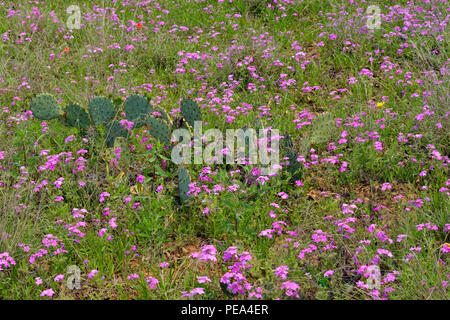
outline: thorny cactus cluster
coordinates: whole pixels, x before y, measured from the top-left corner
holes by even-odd
[[[129,133],[126,127],[122,126],[118,120],[114,120],[117,113],[115,105],[108,99],[104,97],[95,97],[91,99],[87,107],[88,112],[78,104],[74,103],[68,104],[62,111],[57,101],[52,95],[44,93],[36,96],[31,102],[31,110],[35,118],[42,120],[50,120],[60,117],[63,123],[67,126],[77,127],[80,130],[87,130],[92,126],[97,127],[102,125],[106,127],[104,138],[107,147],[113,147],[115,139],[119,137],[127,138]],[[170,149],[173,124],[167,113],[161,107],[152,108],[147,98],[137,95],[130,95],[126,100],[124,104],[124,109],[127,120],[134,123],[133,127],[136,128],[143,126],[147,126],[149,132],[152,137],[158,140]],[[201,114],[197,103],[189,99],[183,99],[181,102],[181,110],[185,121],[193,127],[195,121],[201,121]],[[184,202],[189,199],[189,189],[190,179],[188,170],[184,167],[178,168],[179,186],[179,191],[180,201]]]

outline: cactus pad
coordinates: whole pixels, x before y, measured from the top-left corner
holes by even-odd
[[[115,107],[112,102],[108,99],[103,97],[95,97],[88,103],[88,110],[90,114],[92,120],[95,125],[106,125],[108,121],[114,118],[115,114]]]
[[[165,145],[168,147],[171,145],[170,139],[171,135],[171,132],[168,125],[162,120],[157,119],[153,116],[149,116],[146,120],[147,124],[149,127],[149,133],[155,138],[159,140]]]
[[[291,136],[286,132],[286,134],[284,136],[283,144],[285,149],[291,149],[293,148],[293,144]]]
[[[135,127],[141,127],[144,123],[138,119],[142,118],[151,113],[152,109],[147,99],[141,96],[137,95],[130,95],[125,102],[124,106],[124,110],[126,115],[127,120],[131,121],[135,123]]]
[[[108,123],[106,126],[105,138],[107,147],[112,147],[114,146],[114,142],[116,138],[121,137],[127,138],[129,133],[127,129],[126,128],[121,126],[120,122],[116,120],[113,121]]]
[[[66,125],[78,128],[87,130],[89,128],[90,124],[90,119],[88,113],[81,107],[77,104],[72,103],[66,106],[64,110],[65,112],[65,123]]]
[[[190,189],[189,184],[191,183],[188,170],[184,167],[180,167],[179,171],[178,172],[178,178],[180,201],[183,202],[189,200],[190,197],[189,197],[188,193]]]
[[[186,98],[181,101],[181,111],[185,119],[191,127],[195,127],[194,126],[195,121],[201,121],[201,115],[199,107],[196,102],[195,102],[190,99]]]
[[[297,171],[301,168],[300,164],[297,160],[298,156],[297,152],[292,149],[286,149],[286,154],[288,158],[289,164],[287,167],[287,171],[291,174],[291,181],[300,180],[301,176],[301,173]]]
[[[31,101],[30,108],[32,112],[34,117],[43,120],[49,120],[57,118],[60,114],[60,109],[57,101],[52,95],[48,94],[39,94]]]

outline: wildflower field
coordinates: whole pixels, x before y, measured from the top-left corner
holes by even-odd
[[[405,300],[450,299],[449,130],[449,28],[450,6],[446,0],[388,1],[341,0],[234,0],[0,1],[0,299],[196,299]],[[245,140],[245,147],[263,144],[279,148],[279,160],[267,174],[263,163],[247,161],[229,163],[213,161],[234,153],[221,142],[194,132],[194,120],[206,130],[250,129],[270,133],[265,142]],[[172,160],[176,143],[171,133],[181,128],[195,136],[184,146],[216,147],[213,159],[199,156],[202,161],[179,164]]]

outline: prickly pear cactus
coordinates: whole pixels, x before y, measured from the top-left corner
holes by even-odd
[[[161,141],[165,146],[169,147],[171,144],[170,140],[171,136],[171,131],[168,125],[162,120],[157,119],[153,116],[149,116],[146,120],[147,124],[149,127],[149,133],[155,138]]]
[[[289,164],[287,167],[287,171],[291,174],[291,181],[300,180],[301,176],[301,173],[297,171],[301,168],[301,164],[297,161],[298,156],[297,152],[292,149],[286,149],[286,154],[288,158]]]
[[[179,172],[178,170],[179,189],[180,201],[183,202],[187,201],[191,197],[186,193],[188,193],[190,189],[189,184],[191,183],[188,170],[184,167],[180,167]]]
[[[57,118],[60,114],[60,108],[56,99],[52,95],[48,94],[39,94],[31,101],[30,108],[32,112],[34,117],[43,120],[49,120]]]
[[[115,107],[112,102],[108,99],[104,97],[95,97],[88,103],[88,110],[94,125],[106,125],[108,121],[114,118],[115,114]]]
[[[196,102],[195,102],[190,99],[186,98],[182,100],[180,105],[182,114],[185,119],[191,127],[194,127],[194,122],[197,121],[201,121],[201,113],[199,108]]]
[[[112,147],[114,146],[114,142],[116,138],[121,137],[127,138],[129,133],[126,127],[122,127],[119,121],[115,120],[113,121],[108,123],[106,127],[105,138],[107,147]]]
[[[67,105],[64,110],[65,112],[65,124],[68,126],[76,127],[77,128],[86,130],[89,128],[90,124],[90,119],[88,113],[80,106],[77,104],[74,103]]]
[[[293,144],[291,136],[286,132],[284,135],[283,145],[285,149],[291,149],[293,148]]]
[[[311,125],[310,140],[311,144],[317,146],[322,144],[326,144],[338,134],[339,130],[336,125],[334,119],[333,115],[330,113],[325,113],[319,115],[313,119]]]
[[[148,100],[144,97],[137,95],[130,95],[125,102],[124,106],[124,110],[126,115],[127,120],[131,121],[135,123],[134,127],[141,127],[144,123],[139,119],[141,119],[151,113],[152,109]]]

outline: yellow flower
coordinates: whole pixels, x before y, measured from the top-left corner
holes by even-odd
[[[378,108],[380,108],[386,103],[384,102],[378,102],[377,105]]]

